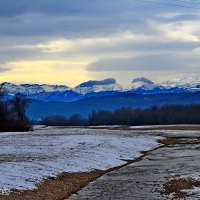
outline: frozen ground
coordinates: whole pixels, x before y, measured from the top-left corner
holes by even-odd
[[[159,137],[144,135],[130,134],[130,131],[115,130],[73,129],[44,127],[40,126],[33,132],[25,133],[0,133],[0,191],[15,189],[23,190],[36,188],[39,182],[46,178],[54,176],[62,172],[68,172],[89,171],[95,169],[106,169],[126,163],[122,160],[133,159],[139,156],[141,151],[152,149],[159,145],[156,141]]]
[[[75,194],[68,198],[68,200],[117,200],[164,200],[200,200],[200,187],[196,185],[188,189],[182,189],[182,187],[189,187],[182,184],[175,184],[167,193],[163,193],[165,184],[174,179],[180,180],[181,179],[193,179],[200,182],[200,155],[199,151],[200,147],[200,137],[195,137],[192,132],[189,137],[179,137],[176,144],[164,146],[148,153],[142,160],[126,166],[120,169],[105,174],[93,182],[90,183],[84,188]]]

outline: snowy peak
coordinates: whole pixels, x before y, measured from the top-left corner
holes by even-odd
[[[121,92],[123,91],[123,87],[118,84],[111,84],[109,85],[96,85],[89,87],[83,87],[75,88],[74,91],[80,94],[96,93],[103,92],[112,92],[121,91]]]
[[[152,81],[146,78],[142,77],[134,79],[129,87],[129,90],[143,89],[144,90],[151,90],[155,88],[157,86]]]
[[[96,93],[102,92],[117,91],[123,91],[123,87],[118,84],[117,84],[115,79],[114,78],[111,78],[107,79],[99,81],[94,80],[86,82],[83,83],[74,88],[74,91],[81,94]]]
[[[4,87],[5,91],[12,95],[13,95],[17,93],[25,94],[26,95],[35,94],[49,92],[63,92],[69,90],[70,90],[70,88],[66,86],[62,85],[55,85],[41,84],[43,85],[35,84],[25,84],[17,85],[9,83],[5,82],[7,83],[4,83]]]
[[[28,98],[33,99],[44,101],[57,101],[66,102],[75,101],[79,99],[83,99],[91,96],[95,96],[95,97],[112,94],[117,94],[120,92],[129,92],[139,94],[150,94],[173,93],[188,93],[200,91],[200,77],[197,75],[193,75],[191,76],[184,77],[177,79],[160,83],[156,83],[146,78],[142,77],[134,79],[131,84],[127,87],[122,86],[118,84],[114,78],[110,78],[103,80],[92,80],[81,84],[74,88],[70,88],[64,85],[59,85],[37,84],[24,84],[18,85],[10,83],[4,83],[4,89],[7,94],[8,98],[10,98],[17,93],[20,93],[24,95]]]
[[[200,83],[200,77],[197,75],[193,74],[189,76],[182,76],[181,78],[177,79],[176,79],[173,81],[179,85],[199,85]]]
[[[200,77],[197,75],[193,75],[195,74],[188,76],[184,76],[178,79],[177,79],[170,81],[166,81],[160,84],[162,87],[167,88],[176,88],[174,87],[190,90],[199,90],[200,86]]]
[[[113,78],[109,78],[101,81],[95,80],[91,80],[83,83],[77,86],[76,88],[85,87],[91,87],[96,86],[109,85],[116,84],[116,80]]]
[[[137,78],[132,81],[132,83],[138,83],[139,82],[145,84],[153,84],[155,83],[150,80],[146,78],[142,77],[139,78]]]

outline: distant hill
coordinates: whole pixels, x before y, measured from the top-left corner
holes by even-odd
[[[25,84],[17,85],[9,83],[4,83],[3,87],[6,93],[6,99],[11,99],[15,94],[19,93],[30,101],[30,105],[27,111],[27,114],[30,119],[41,119],[50,115],[59,115],[70,116],[73,114],[80,114],[85,117],[93,110],[98,110],[103,109],[112,111],[119,108],[124,107],[147,108],[155,105],[159,106],[169,104],[200,104],[200,78],[197,76],[190,76],[172,81],[168,81],[161,83],[156,83],[144,77],[137,78],[132,81],[129,86],[122,86],[117,83],[115,79],[111,78],[99,81],[97,80],[91,80],[83,83],[73,88],[63,85],[33,84]]]
[[[98,110],[102,109],[106,110],[110,110],[112,111],[118,108],[125,107],[143,108],[147,108],[155,105],[159,106],[163,105],[186,104],[200,104],[200,92],[188,93],[179,93],[147,94],[138,94],[127,92],[123,93],[113,94],[105,96],[91,97],[71,102],[57,102],[59,101],[44,102],[36,100],[31,100],[30,105],[27,111],[27,115],[28,115],[30,119],[41,119],[50,115],[62,115],[67,117],[78,113],[85,117],[87,117],[89,113],[93,110]]]

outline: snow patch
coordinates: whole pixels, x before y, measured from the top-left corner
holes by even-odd
[[[160,145],[155,141],[160,137],[131,135],[129,131],[105,130],[75,129],[57,128],[49,127],[45,128],[40,125],[34,132],[20,133],[5,133],[0,135],[0,155],[1,159],[0,166],[1,175],[0,182],[0,188],[4,191],[15,189],[22,190],[37,188],[37,184],[49,177],[53,177],[63,172],[69,172],[90,171],[94,169],[99,169],[104,170],[116,166],[124,164],[126,159],[133,159],[140,156],[140,152],[149,150]]]

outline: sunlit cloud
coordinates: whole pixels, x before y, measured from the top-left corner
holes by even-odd
[[[64,83],[67,85],[71,86],[76,84],[78,79],[80,81],[85,81],[89,79],[90,78],[87,73],[88,72],[84,70],[84,66],[88,63],[85,61],[82,62],[78,61],[79,62],[73,61],[23,61],[19,62],[12,62],[7,64],[7,66],[12,70],[8,72],[10,73],[5,73],[1,74],[0,81],[3,82],[7,81],[7,80],[15,78],[15,82],[20,83],[28,83],[26,82],[35,83],[46,83],[56,84],[54,83],[60,84]]]

